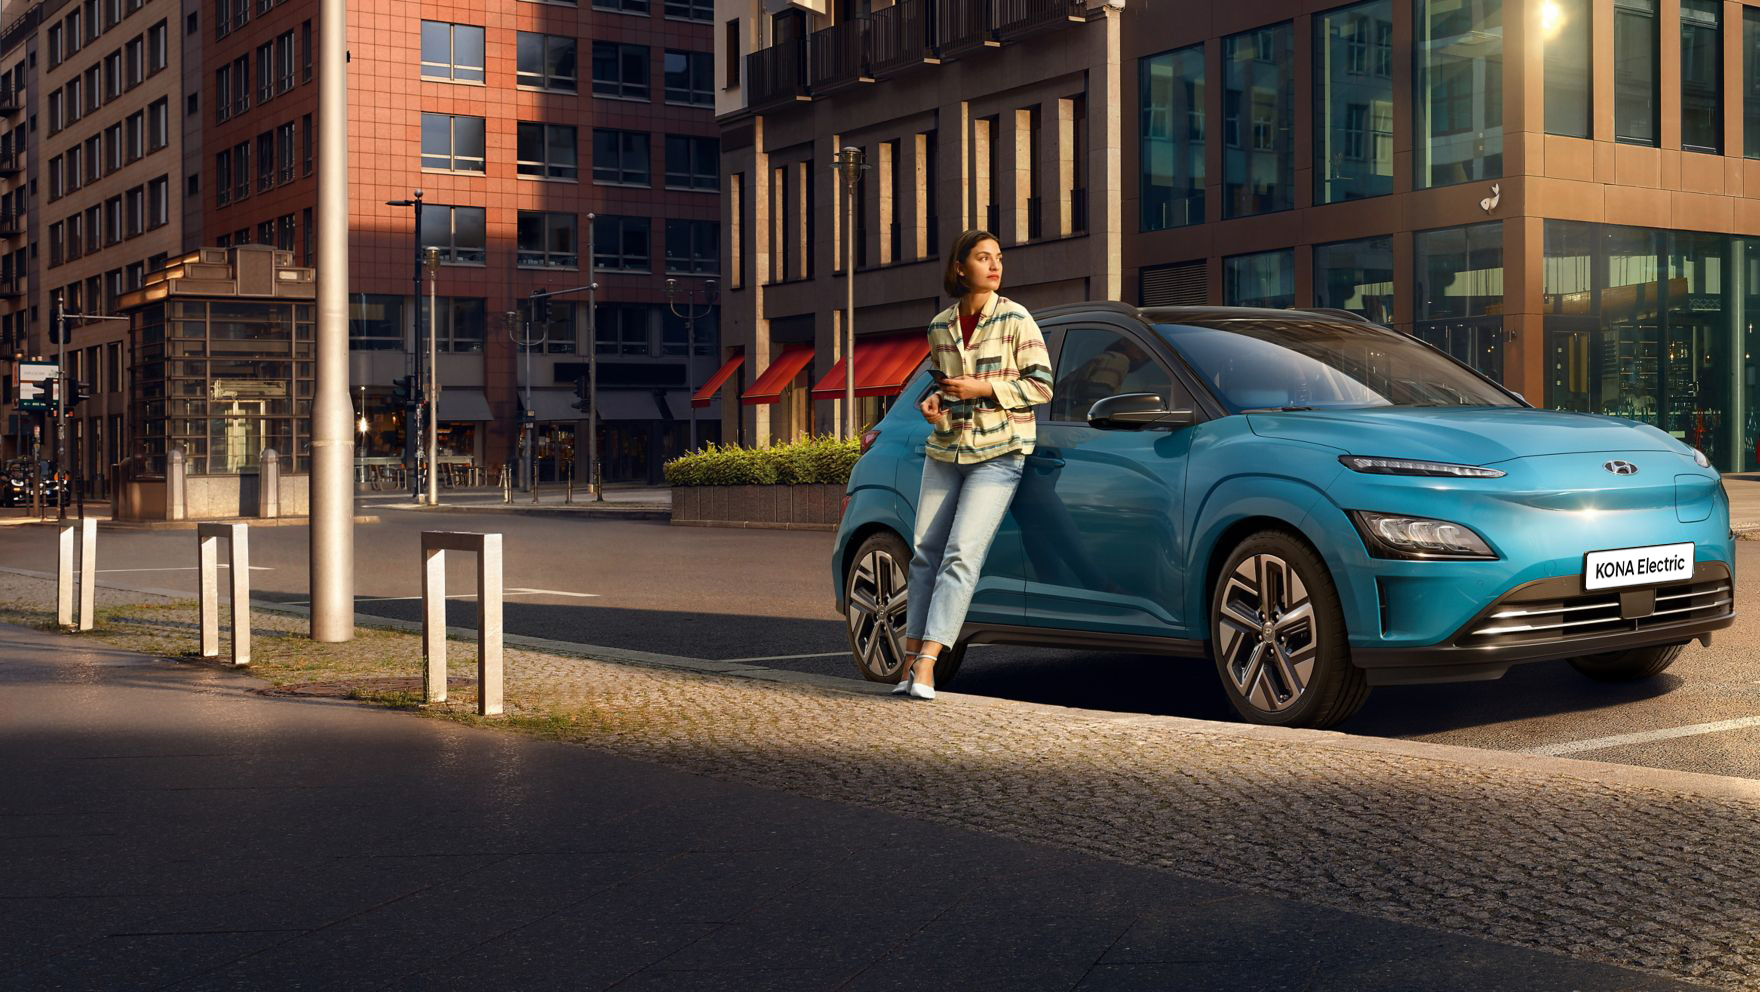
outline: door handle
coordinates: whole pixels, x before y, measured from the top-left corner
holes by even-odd
[[[1061,456],[1054,454],[1040,454],[1036,453],[1027,459],[1034,467],[1059,468],[1065,466],[1065,461]]]

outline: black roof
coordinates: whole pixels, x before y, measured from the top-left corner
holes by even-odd
[[[1300,320],[1311,324],[1317,320],[1356,324],[1373,323],[1350,311],[1328,308],[1281,309],[1271,308],[1212,306],[1163,306],[1141,307],[1117,301],[1093,301],[1083,303],[1065,304],[1036,311],[1035,319],[1046,319],[1075,314],[1103,312],[1137,319],[1145,322],[1207,326],[1221,322],[1237,320]]]

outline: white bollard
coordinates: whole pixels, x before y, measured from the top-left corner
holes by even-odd
[[[96,558],[96,517],[84,517],[63,523],[59,528],[57,617],[59,626],[66,628],[75,626],[74,603],[75,590],[73,577],[76,536],[77,530],[79,566],[77,630],[92,630],[94,622],[95,564]]]
[[[239,668],[250,664],[250,615],[248,525],[240,523],[200,523],[198,527],[200,650],[202,657],[217,657],[219,653],[218,610],[218,541],[228,541],[233,619],[232,632],[232,664]]]
[[[424,696],[427,702],[444,702],[447,698],[445,554],[448,550],[474,552],[477,556],[477,594],[479,605],[478,644],[478,715],[500,715],[504,708],[502,534],[436,531],[421,534],[423,618]]]

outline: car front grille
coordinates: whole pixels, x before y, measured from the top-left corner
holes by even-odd
[[[1454,643],[1469,648],[1546,643],[1633,632],[1724,617],[1733,611],[1733,587],[1729,574],[1720,566],[1701,565],[1691,581],[1655,588],[1654,610],[1639,616],[1622,616],[1622,594],[1642,600],[1646,591],[1616,589],[1580,592],[1580,578],[1543,580],[1512,591],[1465,628]],[[1570,594],[1563,594],[1565,585],[1578,590]],[[1645,612],[1640,606],[1632,612]]]

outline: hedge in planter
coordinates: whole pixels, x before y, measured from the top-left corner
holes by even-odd
[[[796,485],[813,484],[846,485],[860,452],[859,440],[842,441],[830,436],[817,436],[764,448],[749,448],[711,443],[703,448],[667,462],[662,469],[669,486],[684,487],[751,485]]]

